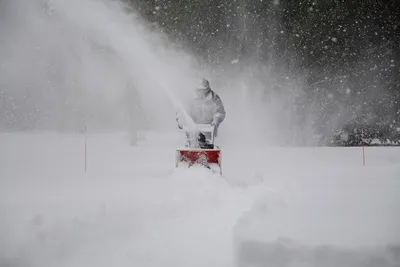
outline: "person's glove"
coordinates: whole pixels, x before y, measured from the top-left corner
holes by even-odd
[[[218,121],[215,119],[214,119],[211,124],[213,126],[218,127]]]
[[[214,119],[211,124],[214,128],[214,137],[218,136],[217,135],[218,129],[218,124],[219,126],[218,120]]]

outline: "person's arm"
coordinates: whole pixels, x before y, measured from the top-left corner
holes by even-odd
[[[215,101],[216,109],[213,118],[213,125],[215,125],[217,126],[225,119],[226,113],[223,103],[220,97],[216,94],[215,95]]]
[[[178,128],[180,129],[184,128],[183,127],[180,120],[180,114],[177,110],[176,112],[176,121],[178,125]]]

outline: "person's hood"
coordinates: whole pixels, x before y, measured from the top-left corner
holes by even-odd
[[[203,79],[201,83],[196,87],[196,94],[199,98],[203,98],[208,95],[211,91],[211,89],[208,80],[204,79]]]

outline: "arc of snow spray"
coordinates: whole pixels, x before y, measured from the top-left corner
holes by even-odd
[[[190,133],[190,135],[189,139],[190,139],[192,144],[197,144],[194,146],[198,146],[198,141],[196,137],[196,134],[198,131],[197,127],[193,120],[188,114],[181,102],[177,100],[171,91],[167,88],[161,85],[159,85],[166,93],[168,97],[171,101],[175,108],[177,108],[184,116],[186,120],[189,124],[187,127]]]
[[[188,114],[183,105],[175,98],[173,94],[168,88],[161,85],[160,86],[166,93],[168,97],[171,101],[175,107],[179,109],[189,123],[190,127],[188,128],[192,128],[194,130],[197,128],[196,125],[192,119]]]

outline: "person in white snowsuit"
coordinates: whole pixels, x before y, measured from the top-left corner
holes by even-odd
[[[218,129],[220,125],[224,120],[226,115],[225,109],[221,99],[210,87],[209,81],[207,79],[203,79],[200,85],[196,89],[196,96],[189,104],[188,110],[188,114],[192,119],[195,124],[210,124],[215,127],[215,131],[214,136],[217,136]],[[177,114],[176,120],[180,129],[182,129],[182,125],[181,123],[179,114]]]

